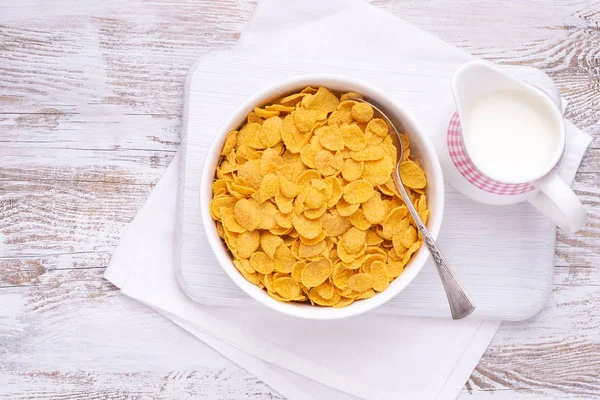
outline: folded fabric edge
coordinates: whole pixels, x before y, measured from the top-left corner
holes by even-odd
[[[214,337],[200,330],[194,325],[164,310],[153,309],[163,316],[209,346],[232,362],[245,370],[265,383],[272,389],[283,395],[290,400],[316,400],[310,393],[303,390],[289,380],[284,376],[276,372],[271,364],[241,351]]]
[[[575,126],[571,121],[565,119],[565,123],[566,129],[573,138],[570,142],[568,140],[567,146],[570,147],[568,154],[570,159],[576,161],[572,167],[572,173],[568,178],[568,182],[572,183],[579,168],[586,152],[593,138],[591,135]]]
[[[335,390],[354,396],[362,398],[394,398],[392,393],[357,382],[342,375],[333,370],[313,362],[283,348],[274,348],[257,335],[253,341],[241,340],[237,338],[228,337],[224,332],[229,331],[226,324],[221,321],[213,320],[210,325],[210,329],[194,325],[196,329],[221,341],[247,355],[263,360],[268,364],[275,365],[286,370],[304,377]],[[160,307],[152,306],[154,310],[163,311]]]
[[[241,31],[240,36],[234,48],[236,50],[246,45],[247,40],[248,41],[249,37],[255,29],[253,29],[253,25],[260,23],[260,18],[263,14],[262,9],[268,6],[264,6],[269,2],[264,0],[259,0],[249,19],[248,20]],[[371,7],[376,8],[365,2],[361,0],[343,0],[345,1],[344,5],[349,8],[348,9],[352,8],[363,7]]]
[[[494,337],[502,321],[482,321],[480,327],[474,332],[471,340],[461,356],[452,372],[437,395],[435,399],[456,399],[460,394],[464,386],[467,381]]]
[[[180,157],[178,152],[177,152],[154,187],[149,194],[144,203],[138,210],[135,215],[121,234],[119,243],[113,252],[108,266],[104,272],[103,277],[117,287],[123,289],[133,265],[124,262],[128,257],[127,252],[123,245],[128,242],[131,236],[136,234],[134,231],[136,222],[145,217],[145,213],[154,206],[154,203],[160,202],[161,198],[162,188],[169,183],[170,180],[177,178],[178,167]]]

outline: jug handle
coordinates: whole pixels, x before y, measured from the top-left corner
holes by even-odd
[[[577,232],[585,226],[587,218],[585,209],[576,195],[569,186],[561,179],[556,171],[553,171],[533,183],[535,188],[540,190],[528,199],[532,205],[559,227],[565,231],[572,233]]]

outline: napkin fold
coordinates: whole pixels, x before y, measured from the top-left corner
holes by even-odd
[[[263,381],[289,399],[452,399],[457,396],[497,330],[500,322],[469,319],[458,321],[423,318],[380,316],[367,314],[340,321],[308,321],[277,314],[273,310],[200,305],[187,298],[178,285],[174,273],[176,218],[179,160],[177,155],[126,231],[105,273],[105,278],[120,288],[122,293],[151,307]],[[305,54],[327,60],[350,60],[358,48],[362,57],[378,56],[402,47],[403,56],[427,59],[428,53],[406,33],[417,28],[359,0],[307,0],[300,2],[289,0],[262,0],[238,45],[239,50],[294,56]],[[451,59],[454,55],[464,61],[463,52],[426,33],[428,40],[438,41]],[[588,143],[580,139],[573,155],[575,171]],[[360,34],[347,35],[347,26],[359,26]],[[308,29],[318,42],[303,40]],[[351,21],[363,21],[360,26]]]

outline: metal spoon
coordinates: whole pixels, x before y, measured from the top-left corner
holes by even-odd
[[[419,230],[432,256],[446,293],[453,319],[459,319],[470,315],[475,309],[475,305],[466,293],[454,272],[448,264],[445,258],[434,241],[413,205],[410,198],[403,185],[400,173],[400,166],[403,150],[402,142],[398,131],[395,126],[385,113],[373,104],[362,99],[354,98],[350,100],[366,103],[372,106],[391,127],[394,131],[396,135],[391,135],[392,140],[397,150],[398,160],[395,170],[392,175],[394,182],[400,193],[402,198]]]

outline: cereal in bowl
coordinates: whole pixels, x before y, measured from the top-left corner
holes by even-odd
[[[231,253],[235,267],[248,281],[267,291],[270,296],[280,301],[309,302],[313,305],[337,307],[345,307],[358,300],[371,297],[387,288],[390,282],[401,275],[412,254],[420,248],[422,240],[391,178],[397,159],[397,152],[390,137],[386,121],[375,117],[371,105],[351,100],[363,96],[354,92],[337,94],[324,87],[308,87],[299,92],[288,95],[249,113],[245,124],[227,135],[216,171],[210,212],[217,225],[217,231]],[[404,150],[400,166],[402,179],[413,202],[425,223],[429,214],[425,192],[427,183],[424,170],[411,158],[409,138],[402,134]]]

